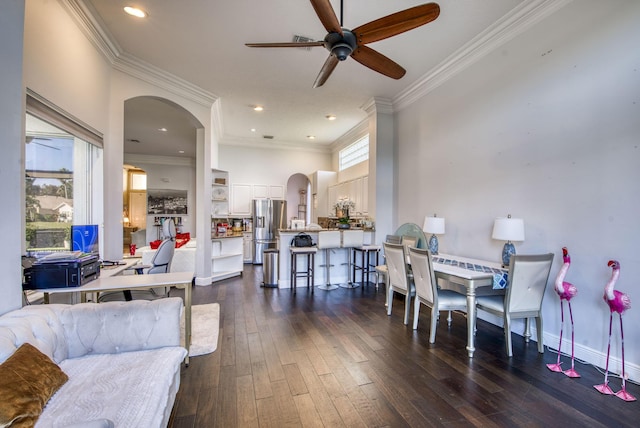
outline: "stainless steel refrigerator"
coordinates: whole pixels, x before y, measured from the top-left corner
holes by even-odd
[[[278,229],[282,229],[286,228],[287,220],[286,200],[264,199],[253,199],[253,245],[252,264],[263,264],[263,252],[267,249],[276,248],[277,244]]]

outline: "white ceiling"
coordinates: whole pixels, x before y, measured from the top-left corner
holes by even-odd
[[[205,1],[201,0],[83,0],[112,42],[127,56],[151,64],[220,98],[222,123],[222,143],[267,146],[274,144],[326,147],[367,117],[362,106],[374,97],[391,100],[405,92],[477,36],[498,22],[516,7],[535,0],[437,0],[441,10],[440,16],[429,24],[391,38],[367,45],[402,65],[408,71],[402,79],[394,80],[369,69],[350,58],[340,63],[324,86],[315,89],[311,87],[329,52],[323,47],[257,49],[244,46],[248,42],[289,42],[295,34],[321,41],[326,34],[309,1],[269,0]],[[132,153],[195,157],[195,133],[187,115],[175,113],[176,107],[155,99],[139,99],[126,102],[125,114],[125,153]],[[351,29],[378,18],[424,3],[419,0],[343,0],[343,26]],[[123,11],[125,5],[134,5],[148,12],[148,17],[143,20],[126,15]],[[330,0],[337,16],[340,20],[340,0]],[[256,114],[250,106],[263,104],[265,111]],[[324,116],[335,114],[338,119],[330,122]],[[264,140],[263,135],[273,135],[273,140]],[[308,134],[317,137],[312,141],[307,139]],[[168,132],[157,131],[164,126]]]

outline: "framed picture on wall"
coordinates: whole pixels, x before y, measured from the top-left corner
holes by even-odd
[[[187,190],[154,189],[147,189],[147,210],[149,215],[182,214],[188,214],[187,209]]]

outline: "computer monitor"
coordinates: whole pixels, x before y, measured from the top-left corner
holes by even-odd
[[[72,251],[81,251],[85,253],[99,254],[99,240],[98,225],[71,225],[72,247]]]

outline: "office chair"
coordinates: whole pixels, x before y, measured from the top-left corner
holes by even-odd
[[[128,269],[133,270],[138,274],[147,274],[166,273],[170,272],[171,265],[175,250],[175,245],[176,229],[173,220],[168,219],[163,222],[163,233],[164,239],[159,246],[149,265],[135,265]],[[169,295],[170,287],[150,288],[151,297],[166,297]],[[124,297],[126,301],[131,301],[133,298],[131,290],[123,290]],[[102,297],[106,297],[106,295],[99,298],[99,301],[103,301]]]

